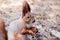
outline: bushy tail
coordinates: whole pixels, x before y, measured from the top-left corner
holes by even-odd
[[[7,40],[7,31],[5,29],[5,24],[4,20],[0,18],[0,29],[5,36],[4,39]]]

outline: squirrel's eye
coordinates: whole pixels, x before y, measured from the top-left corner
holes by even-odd
[[[26,18],[31,18],[29,16]]]

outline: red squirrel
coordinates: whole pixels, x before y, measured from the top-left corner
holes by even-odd
[[[29,2],[24,1],[24,3],[22,5],[22,17],[21,17],[17,20],[14,21],[9,25],[8,30],[8,40],[27,40],[26,34],[34,35],[38,30],[37,29],[37,28],[31,26],[34,24],[35,20],[34,16],[32,15],[30,7],[28,3]]]

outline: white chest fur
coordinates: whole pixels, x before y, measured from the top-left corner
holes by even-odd
[[[15,40],[14,34],[15,32],[19,32],[23,29],[24,25],[23,21],[24,20],[21,19],[17,20],[13,22],[12,22],[8,28],[8,40]]]

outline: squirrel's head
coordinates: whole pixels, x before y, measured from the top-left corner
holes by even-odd
[[[22,17],[24,21],[24,22],[29,24],[30,23],[34,23],[35,21],[35,19],[31,12],[31,10],[29,4],[25,1],[22,6]]]

